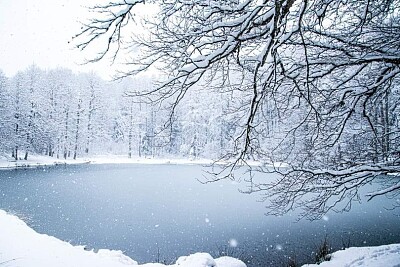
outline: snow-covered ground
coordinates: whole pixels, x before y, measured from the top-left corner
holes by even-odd
[[[4,157],[0,157],[0,169],[21,168],[28,167],[47,166],[52,165],[75,164],[88,164],[86,163],[95,164],[124,164],[128,163],[139,164],[194,164],[205,165],[212,164],[214,161],[203,159],[198,159],[194,160],[188,159],[168,159],[146,158],[128,158],[127,156],[109,155],[101,156],[97,156],[82,158],[77,158],[76,160],[70,159],[59,159],[51,157],[45,156],[36,155],[32,155],[26,160],[20,160],[16,161],[9,158]]]
[[[166,265],[158,263],[149,263],[140,265],[120,251],[115,251],[104,249],[97,252],[85,250],[83,246],[74,246],[68,243],[47,235],[37,233],[24,222],[15,216],[8,214],[4,211],[0,210],[0,265],[7,267],[45,267],[49,266],[68,267],[120,267],[133,265],[137,266],[154,267],[161,267]],[[400,267],[400,244],[392,244],[383,246],[373,247],[349,248],[345,250],[333,253],[331,261],[323,263],[319,265],[304,265],[304,267],[354,267],[358,266],[371,267]],[[184,267],[247,267],[242,261],[229,257],[222,257],[214,259],[207,253],[196,253],[191,255],[181,257],[173,264],[167,266]]]
[[[83,164],[87,163],[94,164],[130,164],[128,163],[137,164],[166,164],[205,165],[209,165],[215,163],[213,160],[207,159],[178,158],[155,158],[135,157],[129,158],[125,155],[103,155],[87,157],[77,158],[76,160],[70,159],[58,159],[54,157],[35,155],[30,155],[28,160],[21,160],[15,161],[13,158],[0,155],[0,169],[45,166],[51,165],[74,164]],[[261,164],[260,162],[253,161],[249,161],[245,163],[253,166],[257,166]],[[279,166],[284,167],[284,163],[277,163]],[[218,162],[218,164],[224,164],[224,162]]]
[[[15,161],[13,158],[9,157],[1,156],[0,154],[0,169],[19,168],[29,167],[44,166],[62,164],[76,164],[89,163],[88,159],[80,158],[76,160],[69,159],[65,160],[46,156],[30,155],[27,160],[21,160]]]
[[[4,211],[0,210],[0,265],[7,267],[15,266],[22,267],[45,267],[49,266],[66,267],[121,267],[133,265],[138,265],[138,263],[122,253],[121,251],[115,251],[104,249],[95,252],[85,250],[83,246],[73,246],[68,243],[47,235],[37,233],[24,222],[15,216],[8,214]],[[247,267],[242,261],[229,257],[224,257],[213,259],[208,253],[197,253],[192,255],[181,257],[177,260],[175,264],[168,266],[191,267]],[[161,267],[166,265],[155,263],[149,263],[138,266],[155,267]]]
[[[310,264],[302,266],[304,267],[362,267],[400,267],[400,244],[392,244],[390,245],[386,245],[374,247],[352,247],[345,250],[338,251],[332,254],[331,260],[322,263],[318,265],[316,264]]]

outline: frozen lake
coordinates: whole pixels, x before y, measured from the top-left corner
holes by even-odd
[[[196,252],[208,252],[215,256],[225,252],[249,261],[248,266],[280,266],[287,261],[287,257],[296,255],[298,261],[313,260],[311,253],[326,236],[332,245],[337,248],[348,242],[353,246],[387,244],[400,241],[400,210],[387,210],[391,203],[383,197],[361,205],[355,205],[350,213],[338,214],[332,213],[320,221],[310,222],[304,220],[296,223],[294,213],[281,217],[268,217],[264,215],[265,209],[263,203],[257,201],[260,195],[239,194],[238,190],[246,185],[234,183],[228,180],[204,185],[195,180],[204,174],[202,166],[178,165],[103,164],[105,165],[94,165],[59,166],[33,169],[5,170],[0,171],[0,209],[13,212],[22,218],[34,229],[72,243],[86,245],[91,249],[107,248],[123,250],[125,254],[142,263],[160,261],[172,262],[176,257]]]

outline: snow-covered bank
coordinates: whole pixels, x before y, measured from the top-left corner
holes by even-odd
[[[115,251],[104,249],[95,252],[85,250],[83,246],[74,246],[68,243],[47,235],[37,233],[17,217],[0,210],[0,265],[11,267],[45,267],[49,266],[68,267],[116,267],[131,266],[162,267],[167,265],[156,263],[149,263],[140,265],[120,251]],[[318,266],[325,267],[354,267],[358,266],[371,267],[395,267],[400,266],[400,244],[394,244],[375,247],[371,247],[351,248],[333,253],[331,261],[317,265],[311,264],[302,267],[314,267]],[[175,264],[167,266],[184,267],[247,267],[242,261],[229,257],[223,257],[214,259],[207,253],[197,253],[189,256],[180,257]]]
[[[149,263],[141,265],[124,254],[120,251],[115,251],[104,249],[97,252],[87,251],[81,246],[73,246],[68,243],[47,235],[37,233],[24,222],[15,216],[8,214],[4,211],[0,210],[0,265],[10,267],[14,266],[23,267],[45,267],[49,266],[66,267],[115,267],[132,266],[161,267],[166,265],[155,263]],[[229,257],[224,257],[213,259],[208,253],[197,253],[189,256],[180,257],[175,264],[167,266],[192,267],[247,267],[242,261]]]
[[[59,159],[47,156],[35,155],[30,155],[27,160],[19,160],[17,161],[9,157],[1,156],[0,157],[0,169],[5,169],[26,168],[42,166],[62,165],[69,164],[81,164],[88,163],[91,161],[89,160],[84,158],[80,158],[75,160],[71,159]]]
[[[31,167],[46,166],[56,165],[83,164],[87,163],[94,164],[168,164],[191,165],[210,165],[216,162],[212,160],[208,159],[172,158],[150,158],[138,157],[128,158],[127,156],[117,155],[104,155],[81,158],[77,158],[76,160],[70,159],[58,159],[53,157],[37,155],[31,155],[28,160],[20,160],[16,161],[10,158],[2,157],[0,155],[0,169],[27,168]],[[259,166],[260,162],[250,161],[246,163],[252,166]],[[220,162],[217,164],[224,164],[229,162]]]
[[[400,267],[400,244],[392,244],[390,245],[386,245],[374,247],[352,247],[345,250],[338,251],[332,254],[331,261],[327,261],[320,264],[310,264],[302,266],[304,267],[357,267],[361,266],[366,267]]]
[[[173,159],[151,158],[143,158],[139,157],[129,158],[125,156],[111,155],[97,156],[73,159],[58,159],[53,157],[37,155],[31,155],[28,160],[20,160],[16,161],[9,158],[0,157],[0,169],[4,169],[25,168],[43,166],[61,165],[84,164],[176,164],[195,165],[208,165],[213,163],[213,160],[201,159]]]

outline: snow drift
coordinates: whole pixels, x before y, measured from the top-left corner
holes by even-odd
[[[15,216],[8,214],[4,211],[0,210],[0,234],[1,238],[0,247],[0,263],[7,264],[4,266],[35,267],[44,267],[48,266],[69,267],[85,266],[108,267],[142,266],[151,267],[160,267],[165,265],[157,263],[150,263],[141,265],[119,251],[104,249],[100,249],[97,253],[93,251],[86,251],[83,246],[74,246],[68,243],[47,235],[38,233],[32,229],[24,222]],[[181,257],[171,266],[188,267],[247,267],[242,261],[229,257],[223,257],[214,259],[207,253],[197,253],[192,255]]]

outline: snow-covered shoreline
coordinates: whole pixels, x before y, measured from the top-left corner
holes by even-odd
[[[45,267],[49,266],[68,267],[111,267],[134,266],[161,267],[167,265],[156,263],[149,263],[141,265],[120,251],[101,249],[97,252],[85,250],[84,246],[75,246],[51,236],[37,233],[24,222],[17,217],[0,210],[0,234],[1,238],[0,247],[0,265],[8,266],[31,267]],[[229,257],[222,257],[214,259],[207,253],[198,253],[178,258],[175,264],[167,266],[194,267],[204,267],[208,266],[223,267],[247,267],[242,261]]]
[[[391,245],[386,245],[371,247],[351,247],[347,249],[338,251],[333,253],[330,261],[323,262],[320,264],[311,264],[303,265],[303,267],[356,267],[360,266],[367,267],[396,267],[400,266],[400,244],[389,244]]]
[[[179,158],[155,158],[135,157],[129,158],[124,155],[102,155],[72,159],[58,159],[53,157],[37,155],[31,155],[28,160],[20,160],[16,161],[9,158],[3,157],[0,156],[0,169],[32,168],[42,166],[66,165],[89,164],[162,164],[185,165],[201,165],[206,166],[214,164],[218,164],[221,165],[230,163],[228,162],[216,162],[210,159],[201,159]],[[261,162],[251,161],[245,162],[250,166],[260,166]]]
[[[69,243],[60,240],[54,237],[38,233],[32,229],[24,222],[17,217],[0,210],[0,234],[1,238],[0,247],[0,264],[9,267],[45,267],[49,266],[68,267],[95,267],[118,267],[129,266],[162,267],[167,266],[178,267],[246,267],[246,264],[237,259],[229,257],[222,257],[214,259],[207,253],[197,253],[187,256],[180,257],[173,265],[166,265],[158,263],[148,263],[139,265],[136,261],[125,255],[120,251],[101,249],[97,252],[85,250],[84,246],[74,246]],[[302,267],[314,267],[318,266],[325,267],[353,267],[357,266],[372,267],[393,267],[400,266],[400,244],[392,244],[374,247],[354,247],[339,251],[332,254],[331,261],[322,263],[319,265],[313,264],[305,265]]]
[[[174,159],[152,158],[141,158],[139,157],[129,158],[125,156],[111,155],[107,155],[88,157],[73,159],[58,159],[53,157],[36,155],[31,155],[28,160],[20,160],[16,161],[4,157],[0,157],[0,169],[30,168],[42,166],[67,165],[88,164],[169,164],[202,165],[208,165],[213,163],[213,160],[201,159],[197,159],[195,160],[178,158]]]

